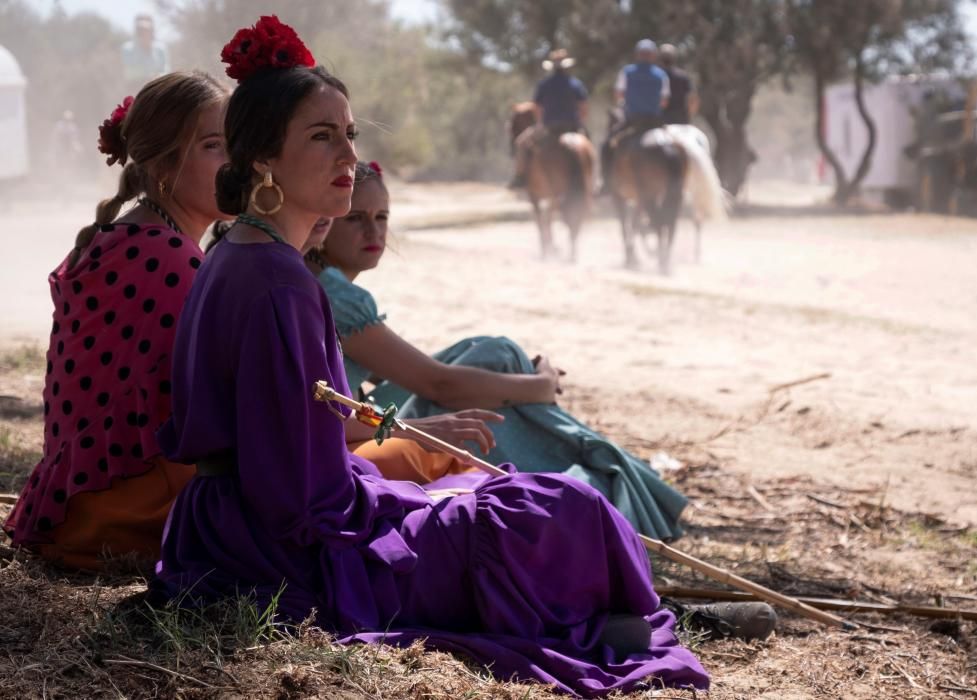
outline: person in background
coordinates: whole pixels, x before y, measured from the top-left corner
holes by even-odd
[[[130,557],[151,565],[158,555],[164,523],[176,494],[194,474],[194,467],[170,462],[161,456],[154,430],[170,415],[170,359],[178,317],[203,256],[198,246],[206,227],[222,215],[215,204],[215,174],[225,160],[222,113],[227,91],[208,74],[195,72],[168,74],[149,82],[134,99],[129,96],[100,127],[99,151],[108,156],[107,163],[123,165],[116,193],[98,204],[93,221],[78,232],[74,248],[49,277],[54,310],[43,395],[44,429],[43,455],[26,482],[4,527],[14,542],[70,569],[99,570],[107,558]],[[120,215],[121,208],[134,200],[139,202]]]
[[[169,71],[169,59],[167,50],[155,37],[155,27],[153,18],[145,14],[138,14],[134,20],[134,37],[123,44],[121,54],[125,92],[133,95],[147,82]]]
[[[525,187],[529,161],[536,145],[546,138],[556,138],[564,133],[584,131],[588,102],[588,92],[580,80],[569,73],[576,61],[565,50],[559,49],[550,53],[541,66],[550,74],[538,83],[533,100],[537,116],[537,126],[526,130],[515,141],[516,156],[515,163],[516,171],[509,188],[517,189]]]
[[[699,99],[693,83],[688,73],[677,65],[677,48],[671,44],[665,44],[660,48],[659,58],[660,64],[668,78],[670,96],[664,110],[663,117],[665,124],[690,124],[693,117],[698,113]]]
[[[613,160],[617,141],[626,132],[642,132],[664,125],[663,114],[669,103],[670,85],[666,72],[656,64],[658,49],[654,41],[646,38],[639,41],[635,48],[635,61],[621,69],[616,79],[614,88],[615,102],[623,112],[623,119],[611,124],[607,138],[601,147],[601,166],[603,182],[602,194],[610,194]]]

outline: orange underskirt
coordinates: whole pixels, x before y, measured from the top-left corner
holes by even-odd
[[[349,448],[353,453],[374,463],[385,478],[395,480],[411,481],[420,484],[426,484],[448,474],[456,474],[469,470],[468,465],[445,453],[428,451],[415,441],[399,438],[389,438],[379,445],[374,441],[350,444]]]
[[[103,569],[106,559],[117,557],[132,557],[140,564],[158,559],[164,524],[177,494],[196,472],[195,467],[169,462],[160,456],[150,461],[155,464],[149,471],[136,477],[115,479],[108,490],[76,494],[68,501],[65,521],[51,531],[53,542],[36,548],[41,556],[67,568],[93,570]]]

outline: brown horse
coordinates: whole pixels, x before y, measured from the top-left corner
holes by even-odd
[[[617,145],[612,167],[613,181],[612,194],[621,225],[625,254],[625,266],[636,269],[638,263],[634,248],[634,234],[644,226],[642,220],[645,215],[658,237],[657,253],[659,269],[662,274],[671,274],[671,253],[677,222],[683,203],[683,186],[689,164],[688,154],[682,144],[666,137],[655,138],[656,134],[665,130],[658,129],[648,132],[623,133]]]
[[[595,148],[584,134],[572,132],[540,135],[532,147],[525,174],[528,193],[539,231],[543,258],[547,258],[555,253],[552,231],[553,212],[557,207],[570,232],[571,260],[576,260],[577,239],[581,226],[591,207],[594,169],[596,158]],[[529,128],[538,129],[534,103],[521,103],[513,106],[510,122],[510,138],[514,151],[517,137]]]

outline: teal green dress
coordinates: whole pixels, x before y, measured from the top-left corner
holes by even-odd
[[[639,532],[661,539],[674,539],[683,534],[678,521],[688,499],[664,482],[646,462],[625,451],[572,416],[556,404],[523,404],[499,409],[506,421],[491,425],[497,445],[487,457],[493,464],[512,463],[523,472],[561,472],[585,482],[601,492],[625,515]],[[502,373],[535,373],[532,361],[518,345],[507,338],[482,336],[465,339],[434,355],[435,359],[446,364],[469,366]],[[346,337],[385,320],[370,292],[350,282],[336,268],[327,268],[319,277],[331,304],[339,337]],[[369,395],[379,405],[394,403],[400,407],[399,416],[406,418],[419,418],[451,411],[388,381],[381,381]],[[349,385],[354,391],[370,378],[370,373],[348,357],[343,357]]]

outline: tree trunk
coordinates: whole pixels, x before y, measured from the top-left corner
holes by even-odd
[[[746,130],[746,124],[749,118],[752,89],[746,94],[738,95],[730,99],[728,95],[709,95],[704,91],[700,113],[713,131],[716,142],[714,158],[718,174],[723,187],[734,197],[738,194],[746,180],[749,167],[757,159],[749,143]]]
[[[849,181],[842,165],[828,144],[825,131],[825,95],[826,81],[822,72],[815,68],[814,73],[814,82],[816,113],[816,120],[815,127],[817,144],[823,156],[831,166],[835,176],[835,193],[834,198],[836,202],[843,203],[839,201],[839,194],[849,191]]]
[[[861,183],[867,175],[870,168],[877,139],[877,128],[875,122],[867,110],[864,97],[864,68],[863,51],[859,50],[856,55],[854,78],[855,101],[860,116],[868,133],[868,141],[855,174],[844,191],[836,191],[835,198],[838,203],[843,205],[858,192]]]

